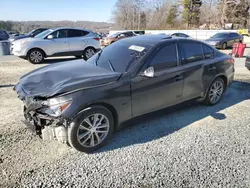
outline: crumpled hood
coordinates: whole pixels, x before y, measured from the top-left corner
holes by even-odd
[[[115,81],[121,76],[121,73],[113,72],[109,70],[93,65],[82,60],[77,60],[73,61],[69,61],[39,68],[21,77],[19,83],[15,87],[16,92],[17,92],[20,99],[23,100],[25,96],[32,97],[51,97],[57,94],[61,94],[75,90],[80,90],[86,88],[88,88]]]

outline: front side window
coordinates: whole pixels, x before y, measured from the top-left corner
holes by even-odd
[[[49,35],[52,35],[54,39],[59,38],[66,38],[67,36],[67,30],[63,29],[64,30],[58,30],[54,32],[51,34]]]
[[[203,56],[202,47],[200,43],[196,42],[182,42],[184,43],[179,43],[179,47],[180,53],[182,57],[181,58],[181,62],[182,64],[186,64],[198,61],[203,60]]]
[[[150,66],[154,67],[155,71],[159,71],[175,67],[177,66],[177,60],[176,45],[174,44],[171,44],[167,45],[158,50],[155,55],[150,61]]]

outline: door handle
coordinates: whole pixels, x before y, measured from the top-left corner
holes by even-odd
[[[173,78],[173,81],[179,81],[183,79],[183,76],[177,75]]]
[[[216,70],[216,67],[214,66],[211,67],[210,68],[209,66],[208,71],[212,71]]]

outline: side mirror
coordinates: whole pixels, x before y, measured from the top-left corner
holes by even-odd
[[[30,37],[34,37],[35,36],[33,32],[30,36]]]
[[[147,68],[143,73],[143,76],[151,78],[154,77],[154,68],[152,67]]]
[[[53,35],[49,35],[48,34],[47,39],[53,39]]]

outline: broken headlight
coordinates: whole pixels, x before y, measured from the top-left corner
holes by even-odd
[[[54,117],[60,116],[63,112],[65,110],[69,107],[72,101],[71,99],[59,98],[51,98],[53,99],[49,99],[45,101],[42,101],[41,104],[46,107],[44,109],[43,107],[40,111],[51,116],[56,116]]]

